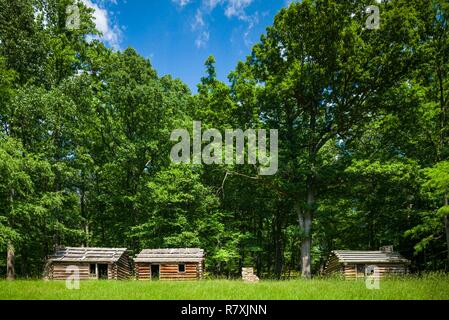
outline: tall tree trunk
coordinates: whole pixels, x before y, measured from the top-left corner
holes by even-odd
[[[307,229],[309,228],[305,228],[304,231],[306,234],[301,244],[301,251],[302,273],[302,277],[308,279],[312,278],[311,277],[311,248],[312,240],[310,234],[310,230],[308,236],[307,233]],[[311,225],[311,219],[307,218],[307,214],[304,218],[304,221],[305,225]]]
[[[448,249],[447,256],[447,270],[449,270],[449,216],[447,215],[446,214],[444,218],[445,224],[445,228],[447,247],[447,251]],[[449,201],[447,193],[445,196],[445,206],[447,206],[449,205]]]
[[[311,270],[311,256],[312,236],[311,232],[312,226],[313,213],[313,209],[315,205],[315,198],[313,190],[313,186],[309,185],[308,189],[307,209],[305,210],[304,221],[304,239],[301,248],[302,275],[302,277],[309,279],[312,275]]]
[[[8,241],[7,248],[7,280],[14,280],[15,278],[14,259],[14,247],[11,241]]]
[[[86,221],[85,226],[85,233],[86,237],[85,246],[88,248],[90,245],[90,232],[89,223],[90,222]]]
[[[14,246],[11,240],[10,239],[7,243],[7,272],[6,277],[7,275],[7,280],[15,280],[14,256],[15,253]],[[10,191],[10,199],[11,211],[13,206],[15,193],[15,189],[13,187]]]
[[[282,234],[282,222],[280,216],[280,212],[278,211],[275,216],[273,224],[274,224],[273,228],[274,234],[275,258],[275,269],[274,271],[276,279],[280,279],[282,274],[283,265]]]
[[[258,217],[258,224],[254,225],[258,226],[255,231],[257,235],[257,242],[260,248],[261,247],[263,246],[263,237],[262,230],[264,230],[263,218],[260,214]],[[256,257],[256,266],[258,274],[259,275],[260,275],[264,272],[263,259],[260,252],[257,252]],[[269,268],[269,264],[268,267],[268,272],[270,271]]]
[[[309,131],[309,142],[308,153],[309,169],[310,171],[307,177],[306,185],[307,199],[307,206],[305,210],[300,210],[299,221],[301,229],[303,233],[303,238],[301,244],[301,255],[302,277],[306,279],[310,279],[312,275],[311,268],[311,264],[312,230],[312,223],[315,207],[315,194],[316,164],[317,154],[319,150],[319,139],[317,142],[317,116],[318,104],[312,104],[312,108],[310,112]]]
[[[89,248],[90,242],[90,232],[89,219],[87,216],[86,204],[85,175],[83,170],[82,173],[82,184],[80,188],[80,207],[81,215],[85,220],[84,230],[85,234],[85,246]]]
[[[303,233],[303,238],[301,244],[301,255],[302,277],[308,279],[310,279],[312,275],[311,268],[311,258],[312,236],[312,226],[313,216],[315,205],[314,178],[309,176],[307,186],[307,208],[304,210],[297,209],[300,228]]]

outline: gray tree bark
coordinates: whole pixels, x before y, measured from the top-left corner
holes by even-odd
[[[298,215],[299,225],[303,233],[303,236],[301,244],[301,257],[302,277],[309,280],[312,276],[311,263],[312,231],[312,227],[313,213],[315,205],[315,197],[314,188],[312,180],[314,178],[310,178],[308,184],[307,207],[305,210],[301,210],[298,204],[296,211]]]
[[[11,241],[9,241],[7,245],[7,280],[14,280],[15,278],[14,258],[14,247]]]

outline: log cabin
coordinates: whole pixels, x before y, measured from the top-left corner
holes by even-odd
[[[387,246],[385,247],[381,247],[379,251],[363,251],[341,250],[332,251],[324,270],[325,275],[335,274],[338,273],[343,275],[345,279],[364,279],[367,268],[371,266],[370,270],[376,270],[380,278],[388,276],[398,276],[405,275],[408,271],[408,266],[410,265],[410,261],[401,256],[399,253],[393,251],[393,246]]]
[[[64,280],[73,275],[73,267],[79,271],[80,280],[96,280],[100,279],[111,280],[122,280],[131,278],[132,268],[132,260],[128,257],[127,249],[123,248],[105,248],[61,247],[56,250],[55,254],[49,257],[45,269],[45,278],[52,280]]]
[[[204,253],[203,249],[192,248],[188,249],[145,249],[134,258],[136,275],[138,280],[197,280],[202,279],[204,271]]]

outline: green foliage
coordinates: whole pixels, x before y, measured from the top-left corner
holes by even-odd
[[[427,248],[436,243],[438,244],[443,236],[444,222],[444,218],[449,216],[449,206],[445,205],[439,208],[438,203],[445,197],[447,197],[449,190],[449,163],[447,161],[437,163],[434,167],[425,169],[423,171],[425,178],[422,184],[422,187],[426,197],[431,201],[433,210],[427,210],[420,213],[422,219],[419,224],[406,232],[405,236],[411,237],[418,240],[418,242],[415,246],[415,252],[418,253],[422,252]]]
[[[373,1],[303,0],[282,9],[245,61],[241,61],[229,75],[230,85],[218,80],[213,55],[207,59],[197,94],[192,94],[185,84],[169,76],[160,77],[149,61],[131,48],[121,51],[111,50],[97,40],[87,41],[87,35],[97,34],[91,10],[80,2],[81,26],[79,30],[66,30],[66,6],[76,1],[0,0],[0,252],[0,265],[5,266],[6,242],[15,244],[18,276],[40,276],[46,256],[58,245],[128,247],[133,254],[144,248],[171,247],[200,247],[206,250],[206,269],[211,276],[236,277],[243,266],[254,266],[260,276],[277,279],[295,277],[304,266],[301,259],[309,256],[316,274],[322,269],[330,251],[337,249],[373,249],[390,244],[413,261],[412,270],[447,268],[444,223],[449,211],[443,200],[449,192],[449,109],[449,6],[446,1],[395,0],[381,3],[381,30],[365,30],[365,7]],[[193,120],[202,121],[204,128],[279,129],[280,171],[273,177],[257,177],[257,167],[251,165],[235,166],[171,165],[169,156],[172,143],[168,140],[173,129],[190,128]],[[349,289],[347,298],[356,294]]]
[[[449,192],[449,161],[444,161],[436,164],[434,167],[424,170],[427,180],[424,184],[424,188],[432,191],[436,194],[441,196]]]

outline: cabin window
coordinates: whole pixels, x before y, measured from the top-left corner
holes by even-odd
[[[185,264],[179,264],[178,267],[178,272],[181,273],[185,273],[186,269],[186,268]]]

